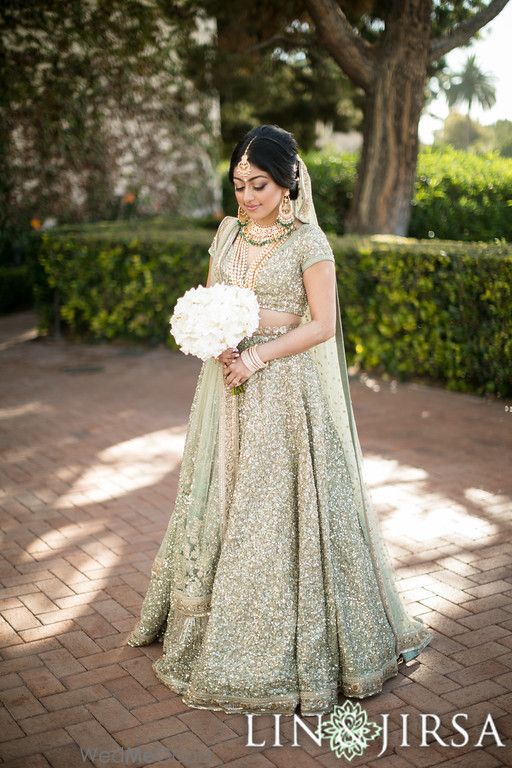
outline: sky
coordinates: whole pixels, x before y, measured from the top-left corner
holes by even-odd
[[[445,56],[450,71],[459,71],[470,54],[476,53],[476,63],[483,72],[491,74],[495,77],[496,102],[493,108],[484,111],[476,101],[472,104],[470,116],[484,125],[492,123],[499,119],[512,120],[512,58],[511,54],[512,42],[512,1],[509,2],[503,10],[480,31],[480,41],[473,40],[472,45],[468,47],[455,49]],[[419,125],[419,135],[422,143],[429,144],[433,142],[433,131],[443,126],[442,122],[423,113]],[[443,119],[448,115],[447,100],[442,96],[431,102],[427,109],[435,115]],[[467,104],[458,104],[456,108],[465,114],[467,110]]]

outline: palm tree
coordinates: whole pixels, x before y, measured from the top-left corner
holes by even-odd
[[[467,58],[462,71],[452,74],[445,90],[447,101],[450,108],[458,103],[467,103],[467,147],[469,143],[470,110],[474,101],[478,101],[484,110],[490,108],[496,103],[496,92],[493,84],[494,76],[481,70],[476,63],[476,55],[473,53]]]

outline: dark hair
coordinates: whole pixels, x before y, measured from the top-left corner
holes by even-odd
[[[295,200],[298,195],[298,183],[297,179],[299,174],[297,158],[298,152],[298,145],[292,134],[276,125],[260,125],[250,130],[236,146],[231,157],[229,171],[229,180],[233,186],[235,168],[249,143],[254,138],[248,151],[248,160],[258,167],[270,174],[274,181],[280,186],[288,188],[290,192],[290,199]]]

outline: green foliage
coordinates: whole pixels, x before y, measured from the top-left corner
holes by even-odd
[[[442,239],[478,240],[489,241],[495,238],[504,238],[508,241],[512,241],[512,161],[491,152],[481,155],[458,151],[450,147],[439,149],[426,147],[420,154],[419,158],[413,211],[408,232],[413,237],[427,237],[431,231],[434,237]]]
[[[443,382],[449,390],[506,396],[512,392],[512,248],[504,243],[494,245],[449,242],[432,243],[399,238],[339,238],[335,250],[348,356],[366,370],[376,370],[404,381],[413,376]]]
[[[498,152],[501,156],[511,158],[512,156],[512,121],[503,119],[497,121],[493,124],[492,128],[494,136],[494,143]]]
[[[320,120],[338,132],[361,128],[365,94],[337,64],[316,28],[306,4],[300,0],[261,0],[257,3],[241,3],[237,0],[182,0],[162,6],[180,31],[178,54],[186,64],[186,72],[198,91],[212,90],[220,95],[223,157],[247,130],[260,123],[276,123],[293,132],[303,151],[315,146],[315,121]],[[377,2],[339,2],[339,15],[344,14],[355,35],[367,44],[372,58],[381,50],[403,43],[395,38],[390,18],[391,6],[388,0]],[[419,26],[415,31],[433,38],[448,36],[456,25],[474,16],[482,5],[482,0],[454,0],[450,4],[437,1],[431,7],[431,29]],[[217,37],[209,43],[199,42],[193,36],[193,20],[203,15],[216,19]],[[447,65],[445,57],[427,64],[425,90],[430,87],[430,77],[442,75]]]
[[[434,146],[439,147],[445,145],[451,145],[451,147],[465,151],[469,150],[473,151],[478,147],[483,147],[482,151],[488,151],[493,148],[489,141],[491,137],[491,133],[489,128],[472,119],[468,116],[453,110],[445,119],[442,127],[434,132]]]
[[[49,290],[57,295],[60,308],[60,318],[70,338],[91,340],[136,339],[155,343],[166,340],[172,348],[176,348],[174,341],[168,334],[167,323],[176,299],[189,288],[207,280],[209,258],[207,247],[213,238],[206,232],[201,243],[201,233],[188,237],[188,242],[179,237],[145,240],[135,237],[117,240],[108,236],[70,237],[51,236],[45,232],[42,236],[39,261],[44,271],[44,279],[37,281],[35,286],[36,306],[40,315],[40,331],[48,331],[52,327],[53,301],[49,301]]]
[[[444,121],[442,128],[434,131],[434,137],[433,148],[440,148],[449,144],[452,148],[469,151],[473,156],[493,152],[504,158],[512,158],[512,121],[503,119],[490,124],[485,125],[474,119],[455,111],[451,111]]]
[[[506,243],[433,242],[387,236],[360,237],[348,236],[342,238],[330,235],[335,256],[348,363],[402,380],[419,377],[443,383],[449,390],[506,396],[512,395],[512,248]],[[39,262],[42,269],[35,282],[41,332],[53,328],[54,296],[57,291],[63,330],[71,338],[89,340],[128,339],[165,344],[176,351],[177,347],[167,325],[176,301],[187,289],[206,282],[209,258],[207,250],[214,233],[206,231],[183,230],[159,235],[133,238],[89,233],[84,237],[42,234]]]

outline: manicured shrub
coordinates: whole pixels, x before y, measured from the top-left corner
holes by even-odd
[[[366,238],[329,234],[335,256],[348,364],[402,380],[418,377],[442,383],[450,390],[504,396],[512,394],[512,247],[503,241],[494,244],[420,240],[380,236]],[[207,251],[214,231],[178,230],[174,233],[162,232],[140,238],[102,235],[72,236],[43,233],[35,293],[42,332],[52,332],[56,307],[64,332],[71,338],[88,340],[133,339],[177,348],[167,323],[177,298],[193,285],[206,284],[209,259]]]

